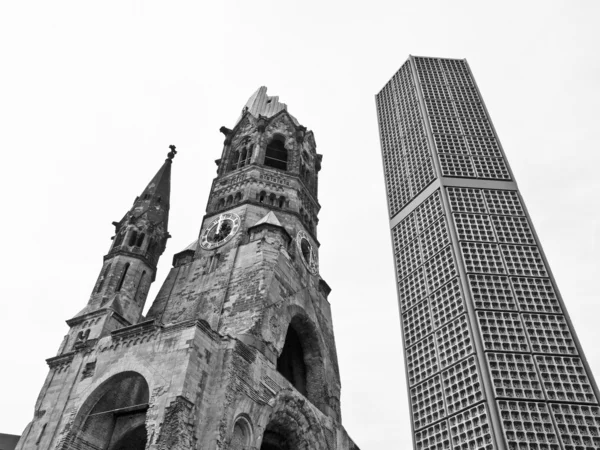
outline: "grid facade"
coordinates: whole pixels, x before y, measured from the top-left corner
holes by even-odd
[[[415,449],[582,450],[600,449],[600,410],[598,390],[578,342],[504,154],[467,63],[463,60],[411,57],[376,96],[402,327]]]

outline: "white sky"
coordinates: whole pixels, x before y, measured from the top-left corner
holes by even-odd
[[[319,153],[324,155],[320,181],[321,212],[319,229],[321,274],[334,290],[330,293],[342,380],[342,411],[345,428],[362,449],[408,449],[411,441],[394,276],[374,96],[410,55],[467,58],[483,95],[593,370],[600,377],[600,345],[598,288],[600,240],[598,124],[600,120],[600,3],[596,1],[514,1],[492,2],[439,1],[299,2],[248,1],[96,2],[90,1],[5,1],[0,4],[0,133],[4,172],[0,180],[3,207],[0,300],[0,433],[20,434],[33,415],[35,401],[47,373],[45,359],[54,355],[68,327],[63,323],[85,305],[110,244],[113,220],[119,220],[163,161],[171,143],[180,151],[174,162],[169,242],[146,308],[168,272],[172,256],[196,238],[223,141],[219,126],[232,127],[248,97],[262,84],[289,106],[289,111],[315,133]]]

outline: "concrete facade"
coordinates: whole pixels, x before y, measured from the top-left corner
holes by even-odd
[[[411,57],[376,96],[400,309],[415,450],[596,450],[600,448],[600,394],[501,145],[468,64],[465,60]]]
[[[318,173],[321,161],[312,133],[300,124],[275,97],[268,97],[263,86],[252,96],[233,129],[224,128],[225,142],[198,239],[174,257],[172,267],[146,317],[141,316],[150,284],[154,280],[157,262],[168,240],[168,218],[171,164],[176,152],[174,146],[162,168],[120,222],[87,306],[68,322],[71,328],[55,357],[48,359],[50,371],[36,404],[34,418],[24,431],[17,449],[173,449],[262,449],[267,450],[328,449],[358,449],[341,426],[339,374],[328,294],[331,290],[318,273],[318,242],[316,238]]]

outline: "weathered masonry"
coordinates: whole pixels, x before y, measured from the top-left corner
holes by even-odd
[[[300,124],[275,97],[268,96],[263,86],[250,99],[233,129],[222,127],[225,142],[198,239],[173,257],[173,265],[146,317],[142,315],[149,287],[156,277],[156,266],[168,239],[171,167],[176,151],[174,145],[162,167],[116,226],[114,237],[86,306],[68,322],[70,329],[56,356],[47,360],[51,369],[37,401],[33,420],[25,430],[16,449],[139,450],[229,449],[240,450],[358,450],[340,423],[340,381],[328,294],[331,290],[319,274],[317,228],[318,218],[318,177],[322,156],[317,154],[313,133]]]
[[[499,141],[466,60],[410,57],[376,97],[398,291],[415,450],[600,450],[600,395]]]

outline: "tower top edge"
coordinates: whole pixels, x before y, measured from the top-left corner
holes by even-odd
[[[284,110],[289,112],[285,103],[279,101],[279,96],[271,96],[267,95],[267,86],[260,86],[250,97],[243,108],[240,115],[236,121],[236,126],[240,121],[246,112],[255,117],[263,116],[268,118],[272,117],[281,111]],[[292,116],[295,122],[297,122],[296,118]]]

